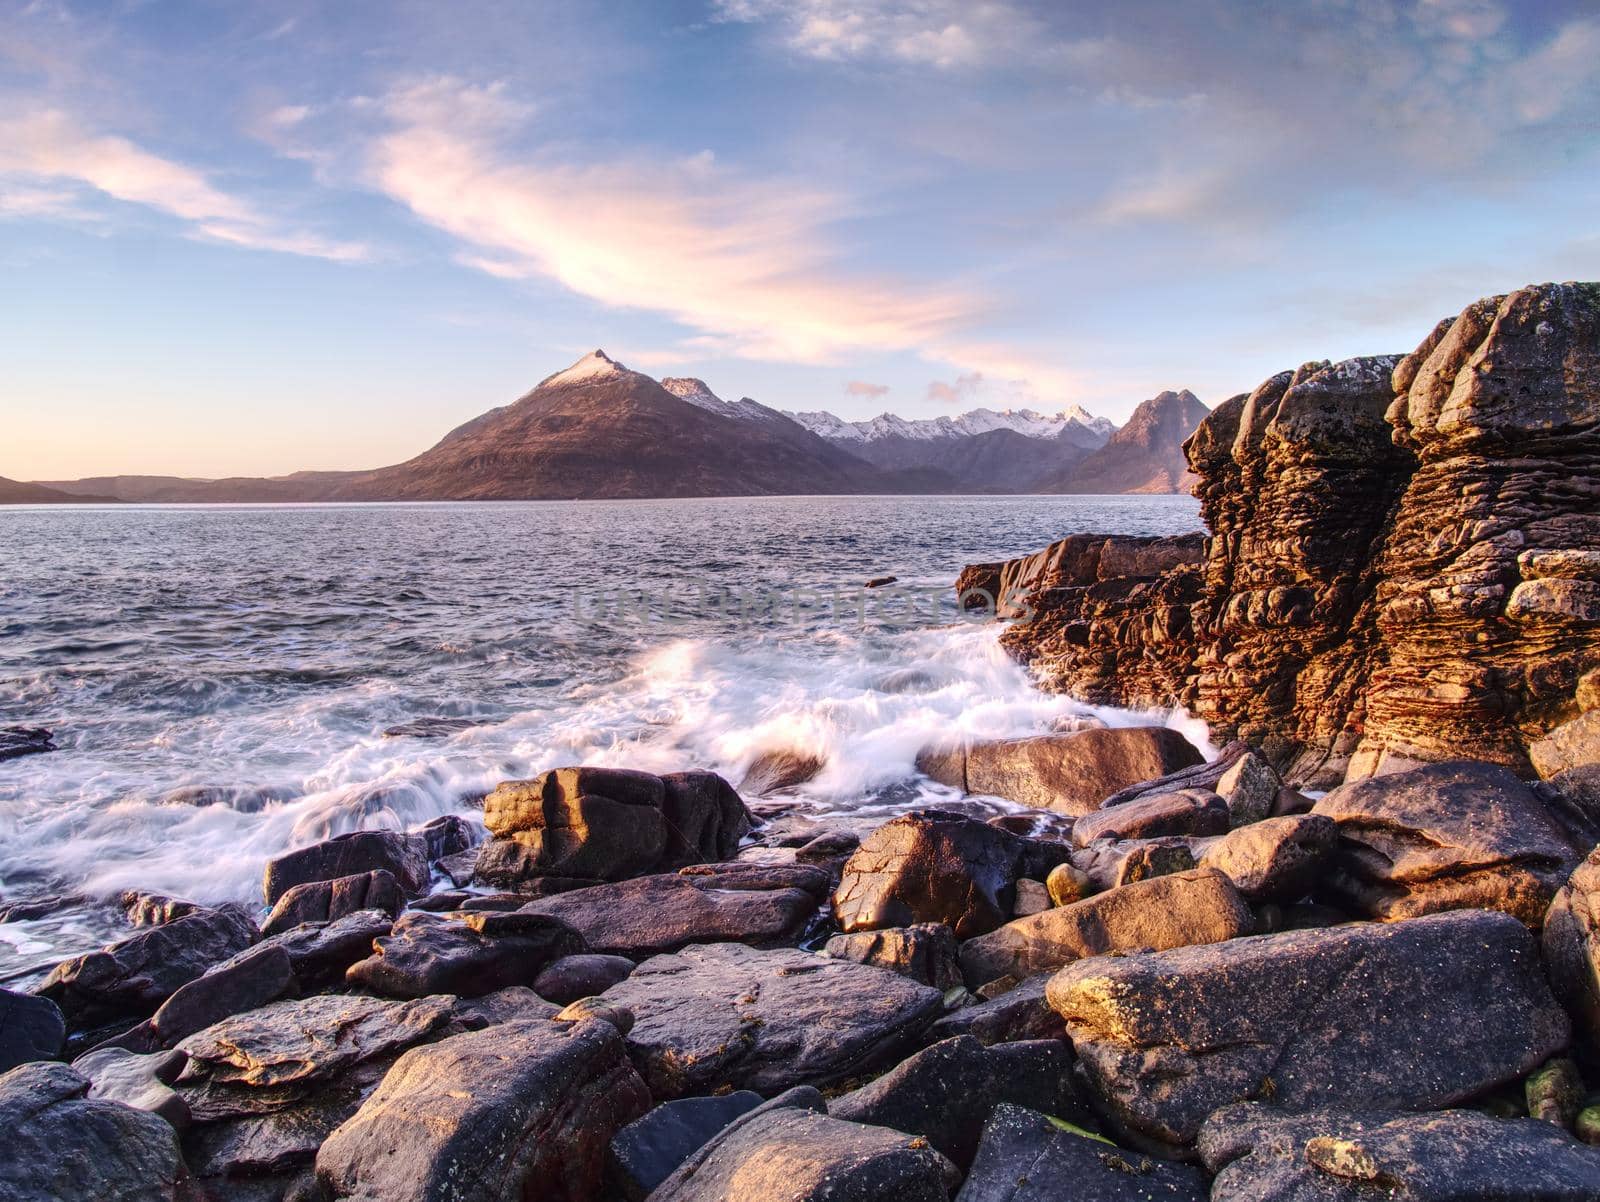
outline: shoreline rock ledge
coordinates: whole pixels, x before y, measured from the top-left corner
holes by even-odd
[[[1600,283],[1542,284],[1478,301],[1436,327],[1412,353],[1305,364],[1219,405],[1184,445],[1208,534],[1202,547],[1176,540],[1078,534],[1024,560],[969,566],[956,586],[1004,597],[1000,617],[1031,611],[1001,636],[1010,653],[1031,666],[1043,686],[1102,705],[1187,707],[1223,739],[1240,738],[1261,749],[1292,784],[1325,789],[1343,780],[1444,759],[1472,758],[1551,778],[1600,759],[1600,440]]]

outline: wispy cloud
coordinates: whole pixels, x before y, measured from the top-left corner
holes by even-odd
[[[934,381],[929,384],[927,390],[927,399],[948,404],[958,404],[969,400],[983,388],[984,378],[981,372],[971,372],[959,376],[952,382]]]
[[[884,396],[890,391],[890,386],[872,383],[860,380],[851,380],[845,384],[843,391],[850,396],[857,397],[876,398]]]
[[[509,139],[529,113],[496,89],[436,78],[393,94],[384,104],[393,125],[372,148],[372,175],[378,188],[474,248],[465,261],[498,277],[548,278],[603,304],[664,314],[699,332],[689,342],[704,352],[816,364],[856,349],[901,350],[920,348],[960,327],[979,307],[965,290],[927,288],[843,268],[829,228],[848,213],[840,197],[790,181],[757,179],[721,166],[709,153],[671,159],[620,157],[574,163],[551,153],[511,149]]]
[[[117,200],[157,210],[185,221],[195,237],[239,246],[347,262],[371,257],[364,244],[334,240],[284,226],[248,202],[214,186],[202,171],[144,150],[124,137],[90,131],[60,109],[40,109],[0,119],[0,178],[57,185],[31,195],[68,195],[58,185],[71,184],[93,189]],[[32,216],[69,217],[82,213],[80,207],[38,202]]]

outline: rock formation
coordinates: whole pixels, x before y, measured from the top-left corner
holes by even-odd
[[[963,586],[1023,584],[1030,619],[1008,628],[1003,641],[1050,686],[1102,704],[1185,706],[1222,734],[1256,743],[1295,780],[1325,785],[1398,766],[1469,756],[1530,773],[1529,747],[1583,710],[1578,680],[1600,660],[1600,428],[1600,284],[1546,284],[1478,302],[1436,328],[1413,354],[1308,364],[1218,406],[1185,445],[1209,536],[1197,563],[1175,566],[1147,560],[1155,540],[1076,536],[1030,559],[968,569]],[[1580,730],[1567,741],[1593,747]],[[1571,753],[1550,760],[1570,767]]]

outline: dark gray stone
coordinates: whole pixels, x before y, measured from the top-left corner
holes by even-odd
[[[1066,1039],[1065,1021],[1050,1006],[1045,992],[1052,973],[1041,973],[1023,980],[1013,988],[991,999],[959,1009],[935,1022],[927,1033],[934,1040],[969,1034],[985,1045],[1044,1039]]]
[[[688,1097],[662,1103],[620,1130],[612,1139],[607,1156],[606,1181],[609,1191],[626,1202],[641,1202],[682,1164],[730,1123],[762,1104],[762,1096],[751,1091],[737,1091],[714,1097]]]
[[[89,1096],[115,1101],[160,1116],[179,1132],[188,1128],[191,1118],[189,1107],[182,1097],[171,1088],[188,1062],[188,1054],[174,1050],[139,1054],[116,1048],[104,1048],[89,1052],[74,1061],[71,1068],[90,1082]]]
[[[229,1016],[260,1007],[296,990],[297,984],[289,955],[283,948],[273,945],[258,945],[182,987],[162,1004],[149,1022],[153,1033],[161,1044],[169,1046]]]
[[[55,1059],[61,1054],[65,1041],[65,1024],[59,1007],[47,998],[0,989],[0,1072],[34,1061]]]
[[[951,929],[941,923],[923,923],[907,927],[842,934],[831,937],[824,947],[824,955],[887,969],[943,992],[962,985],[957,942]]]
[[[387,997],[416,998],[448,993],[471,998],[510,986],[532,986],[541,971],[552,961],[588,950],[580,933],[557,919],[535,914],[488,912],[445,918],[421,913],[405,914],[394,924],[392,934],[375,939],[373,955],[352,965],[346,972],[347,983]]]
[[[290,888],[312,882],[329,881],[382,869],[390,872],[408,897],[425,893],[430,879],[426,839],[419,835],[385,831],[356,831],[288,853],[269,862],[264,872],[263,891],[266,904],[273,907]]]
[[[291,887],[284,892],[261,927],[263,935],[274,935],[308,922],[329,922],[361,910],[378,910],[393,918],[405,907],[405,897],[394,875],[385,868],[329,880],[309,882]]]
[[[587,997],[597,996],[631,974],[636,965],[624,956],[584,953],[560,957],[543,968],[533,983],[533,989],[540,996],[562,1006]]]

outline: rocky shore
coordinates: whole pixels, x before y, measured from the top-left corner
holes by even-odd
[[[782,789],[747,800],[716,775],[570,768],[504,784],[485,799],[486,838],[456,817],[409,832],[361,831],[287,853],[266,867],[260,906],[208,906],[139,893],[125,898],[131,934],[59,965],[32,993],[0,993],[0,1198],[24,1200],[634,1199],[763,1202],[834,1199],[1592,1199],[1600,1196],[1600,1007],[1600,812],[1591,795],[1479,761],[1451,761],[1348,783],[1315,800],[1286,785],[1266,755],[1238,741],[1210,762],[1170,729],[1132,726],[929,750],[923,766],[948,781],[1035,807],[984,822],[952,809],[905,813],[860,838],[798,822]]]

